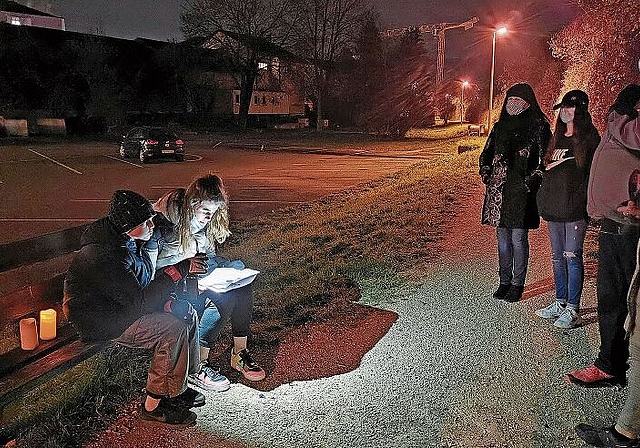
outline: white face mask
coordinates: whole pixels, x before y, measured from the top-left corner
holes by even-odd
[[[575,107],[562,107],[560,110],[559,114],[559,118],[562,122],[566,124],[571,122],[574,120],[575,114]]]
[[[513,116],[518,115],[524,111],[529,107],[529,103],[523,99],[518,97],[508,97],[506,102],[505,109],[508,114]]]

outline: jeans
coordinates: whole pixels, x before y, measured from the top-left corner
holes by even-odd
[[[552,251],[552,259],[556,296],[556,300],[577,310],[579,309],[584,280],[583,246],[587,225],[586,220],[571,222],[547,222]]]
[[[627,315],[627,295],[636,264],[636,249],[638,241],[638,228],[633,228],[623,234],[600,232],[599,237],[599,256],[597,280],[597,300],[598,322],[601,342],[598,356],[594,363],[601,370],[611,375],[618,376],[624,376],[627,369],[627,362],[629,354],[629,342],[625,337],[624,323]]]
[[[251,285],[246,286],[223,293],[218,293],[208,290],[201,293],[199,297],[199,302],[205,305],[196,309],[200,318],[200,324],[199,329],[201,346],[211,348],[218,338],[223,327],[227,322],[231,321],[232,333],[234,337],[247,337],[250,333],[250,323],[252,318],[253,304],[253,297]]]
[[[499,274],[500,284],[512,284],[518,286],[524,286],[528,266],[529,252],[528,229],[497,227],[498,254],[499,262]]]

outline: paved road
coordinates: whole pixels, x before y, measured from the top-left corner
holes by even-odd
[[[154,162],[142,165],[134,159],[122,160],[118,157],[115,144],[66,142],[5,145],[0,147],[0,244],[81,224],[98,218],[106,212],[109,198],[114,190],[124,188],[138,191],[153,201],[170,189],[185,186],[195,177],[212,172],[222,176],[230,193],[232,220],[240,220],[280,208],[299,204],[402,169],[429,155],[415,153],[399,156],[368,154],[361,151],[326,151],[319,148],[270,148],[262,150],[256,145],[230,144],[200,138],[187,141],[188,154],[186,162]]]

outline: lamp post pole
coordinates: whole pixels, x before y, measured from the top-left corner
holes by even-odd
[[[489,98],[488,113],[487,132],[489,132],[491,124],[491,119],[493,104],[494,79],[495,65],[495,57],[496,35],[499,34],[503,34],[507,31],[505,27],[501,27],[493,31],[492,40],[492,55],[491,68],[490,85]]]
[[[468,81],[463,81],[461,84],[461,105],[460,103],[461,109],[461,116],[460,120],[461,124],[464,123],[464,115],[465,117],[464,110],[464,93],[465,89],[469,83]]]

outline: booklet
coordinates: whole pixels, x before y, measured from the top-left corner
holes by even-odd
[[[222,293],[245,286],[253,282],[259,272],[259,271],[247,268],[243,269],[225,268],[220,267],[215,269],[208,275],[198,279],[198,288],[201,290],[208,289],[218,293]]]

